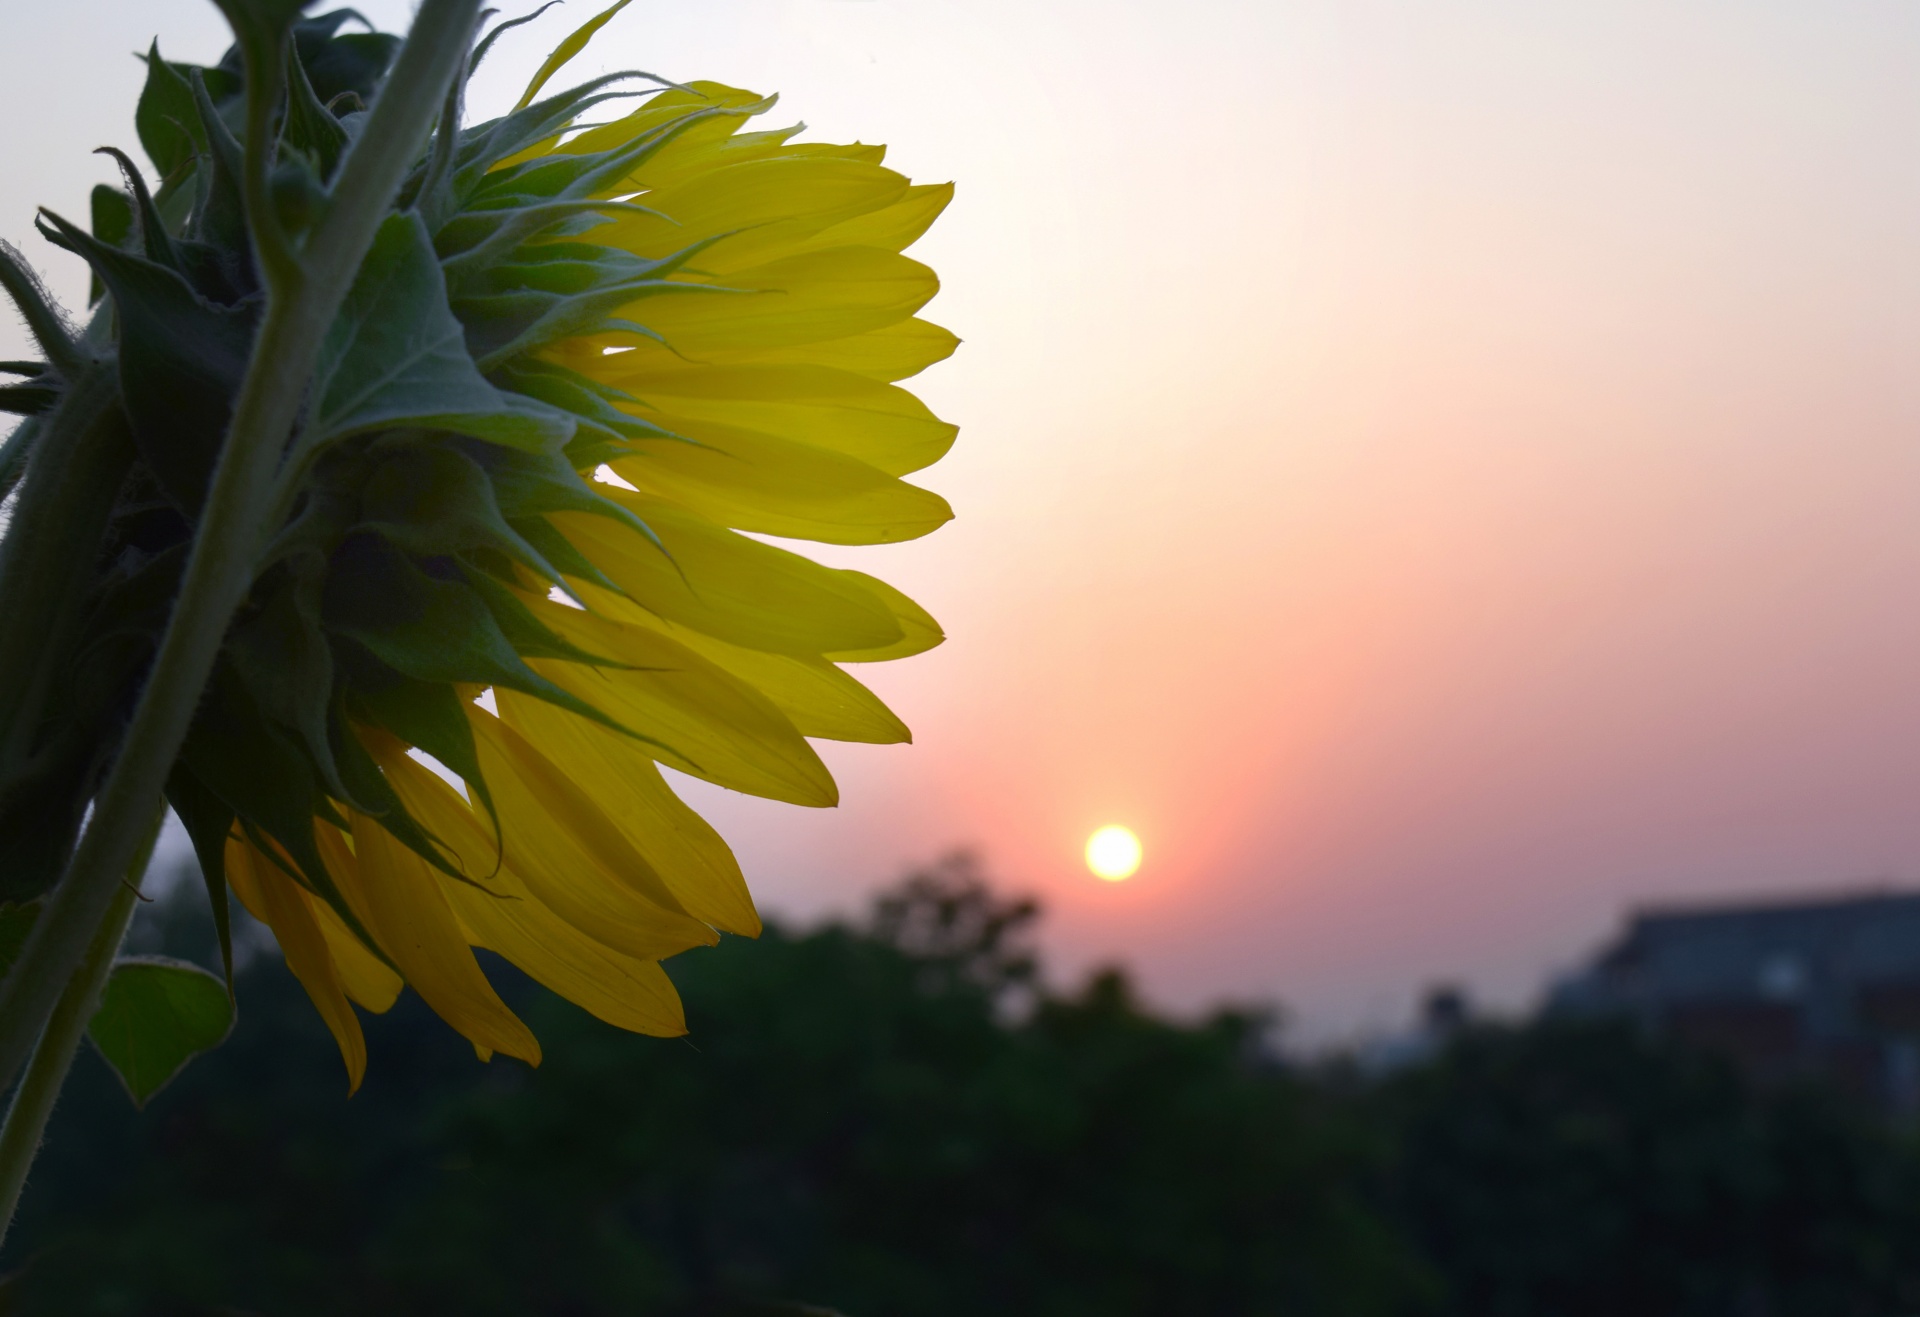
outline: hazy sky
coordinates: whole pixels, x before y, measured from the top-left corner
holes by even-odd
[[[1512,1004],[1604,937],[1629,903],[1920,880],[1920,9],[1907,0],[1617,0],[1605,5],[1256,0],[636,0],[582,62],[770,89],[820,137],[889,142],[891,163],[921,181],[957,181],[957,203],[917,250],[946,284],[929,313],[967,343],[913,386],[964,433],[927,482],[955,503],[958,521],[915,546],[834,553],[906,587],[943,619],[953,639],[933,655],[864,672],[917,730],[915,747],[829,749],[848,803],[823,814],[695,790],[735,842],[768,908],[808,915],[852,906],[905,865],[971,843],[1005,882],[1043,895],[1062,967],[1124,957],[1160,1002],[1189,1007],[1221,996],[1283,998],[1316,1038],[1387,1025],[1436,977]],[[133,147],[134,50],[157,33],[170,56],[210,61],[223,42],[203,0],[66,0],[13,13],[0,57],[0,234],[29,246],[33,202],[82,215],[103,142]],[[574,0],[497,58],[479,108],[495,110],[591,1]],[[1139,830],[1148,861],[1130,883],[1097,884],[1078,862],[1085,835],[1114,820]],[[364,3],[386,27],[404,23],[404,4]]]

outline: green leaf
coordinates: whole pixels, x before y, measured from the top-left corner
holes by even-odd
[[[41,908],[41,904],[38,900],[22,903],[8,902],[0,904],[0,979],[4,978],[22,949]]]
[[[224,307],[202,297],[178,271],[106,244],[55,215],[42,212],[42,232],[48,239],[86,259],[112,294],[120,326],[119,378],[138,451],[175,505],[191,513],[199,509],[225,434],[233,398],[244,374],[252,343],[256,302]]]
[[[196,965],[159,957],[123,958],[114,966],[87,1034],[117,1074],[136,1106],[141,1108],[194,1057],[225,1040],[234,1022],[233,1005],[220,978]]]
[[[482,376],[467,353],[464,330],[448,306],[444,279],[422,219],[411,211],[385,220],[323,345],[312,392],[317,401],[304,442],[310,451],[347,435],[404,426],[443,430],[532,452],[553,451],[570,439],[573,422],[563,412],[493,387]]]

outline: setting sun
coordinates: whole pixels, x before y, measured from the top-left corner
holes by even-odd
[[[1138,869],[1142,859],[1142,846],[1135,834],[1124,826],[1108,825],[1097,830],[1089,837],[1085,850],[1086,863],[1091,872],[1104,880],[1116,882],[1130,878]]]

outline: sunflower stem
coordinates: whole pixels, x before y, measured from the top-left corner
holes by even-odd
[[[28,752],[48,680],[65,658],[94,571],[101,541],[133,456],[113,363],[95,361],[68,383],[58,407],[30,437],[9,531],[0,546],[0,608],[7,621],[0,638],[0,781],[20,766]]]
[[[156,808],[232,618],[250,587],[256,557],[271,529],[273,486],[324,337],[406,173],[417,159],[473,31],[480,0],[426,0],[358,138],[342,163],[330,203],[300,258],[300,277],[272,288],[184,573],[181,590],[121,748],[70,864],[0,991],[0,1087],[16,1077],[58,994],[106,915],[151,811]],[[263,86],[250,69],[249,89]]]
[[[0,1245],[5,1243],[29,1169],[41,1145],[45,1128],[125,936],[137,898],[136,883],[145,870],[164,815],[156,811],[142,847],[85,954],[56,1003],[0,1127]]]

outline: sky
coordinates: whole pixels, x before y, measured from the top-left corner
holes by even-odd
[[[1003,887],[1040,896],[1057,977],[1122,960],[1158,1005],[1188,1011],[1222,1000],[1284,1002],[1299,1038],[1336,1042],[1396,1026],[1430,983],[1461,983],[1494,1009],[1521,1009],[1640,905],[1920,884],[1920,312],[1920,9],[1903,0],[1631,0],[1555,7],[1480,0],[634,0],[575,69],[634,67],[774,91],[817,140],[888,142],[890,164],[922,182],[956,181],[956,203],[914,253],[943,276],[929,315],[966,342],[911,386],[963,432],[953,455],[920,478],[956,507],[956,522],[917,544],[822,554],[895,581],[940,617],[951,639],[931,655],[861,671],[916,730],[912,747],[826,747],[845,803],[819,813],[687,787],[735,844],[765,909],[804,920],[853,910],[907,867],[971,846]],[[211,62],[224,42],[204,0],[67,0],[13,14],[0,57],[0,235],[28,249],[70,301],[83,297],[82,273],[30,232],[36,202],[76,216],[110,167],[93,146],[131,146],[138,47]],[[490,57],[475,107],[497,111],[590,4],[575,0]],[[1111,822],[1139,832],[1146,862],[1127,883],[1097,882],[1080,862],[1086,835]],[[404,26],[405,3],[361,4],[385,28]]]

